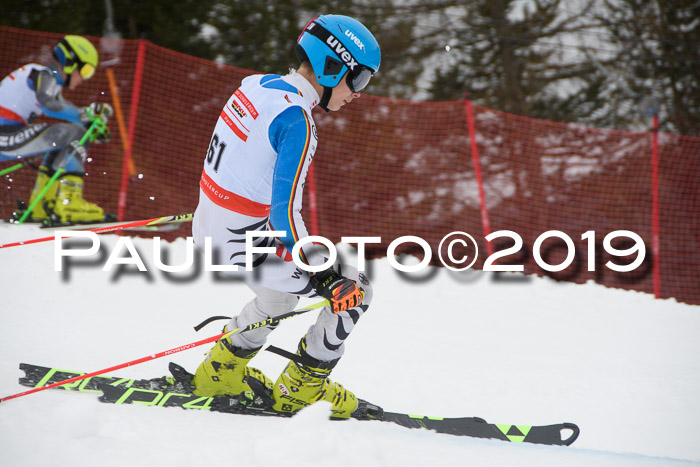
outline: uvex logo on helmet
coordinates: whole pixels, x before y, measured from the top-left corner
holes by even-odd
[[[345,34],[347,36],[362,50],[364,51],[365,47],[361,40],[354,33],[348,29],[346,29]]]
[[[351,70],[354,70],[354,67],[358,65],[354,58],[337,38],[331,34],[329,34],[326,40],[327,45],[329,45],[331,49],[335,51],[335,52]]]

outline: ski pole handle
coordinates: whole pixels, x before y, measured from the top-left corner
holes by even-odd
[[[4,402],[38,392],[68,384],[128,367],[184,351],[208,343],[213,342],[236,333],[240,333],[277,323],[283,320],[314,310],[322,308],[330,303],[326,300],[323,300],[308,307],[291,311],[276,318],[270,318],[247,326],[223,333],[198,341],[127,362],[97,371],[81,375],[40,387],[1,398],[0,402]]]
[[[104,128],[105,124],[101,117],[97,116],[92,121],[91,125],[83,136],[79,141],[79,146],[84,145],[86,141],[90,138],[91,134],[99,128]]]

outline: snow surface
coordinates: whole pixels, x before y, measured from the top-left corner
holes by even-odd
[[[700,308],[658,299],[646,294],[610,289],[594,284],[578,285],[515,275],[500,277],[478,271],[456,274],[443,269],[413,274],[424,279],[408,281],[391,268],[386,260],[369,262],[375,300],[348,340],[348,351],[332,375],[355,393],[390,410],[435,416],[479,416],[496,423],[529,424],[578,423],[582,434],[572,447],[553,447],[464,438],[373,422],[330,422],[327,405],[312,406],[291,419],[271,419],[139,406],[104,405],[87,395],[51,390],[0,403],[0,465],[5,466],[193,466],[212,465],[271,466],[331,465],[335,467],[358,466],[476,465],[481,466],[700,466]],[[5,396],[27,390],[18,384],[20,361],[75,370],[94,371],[196,341],[219,333],[219,323],[195,333],[191,327],[211,315],[235,314],[253,295],[242,283],[216,280],[210,273],[167,275],[152,267],[152,240],[133,240],[150,272],[102,272],[103,260],[68,268],[67,274],[54,271],[54,243],[50,242],[0,250],[0,282],[3,294],[0,316],[0,395]],[[115,375],[143,378],[165,375],[169,359],[194,370],[209,346],[204,346],[119,371]],[[268,342],[292,350],[315,316],[305,315],[285,321]],[[30,226],[0,226],[0,243],[46,236],[49,232]],[[278,356],[263,351],[253,362],[274,380],[286,362]],[[184,239],[167,245],[171,265],[184,258]],[[109,255],[119,236],[102,236],[102,251]]]

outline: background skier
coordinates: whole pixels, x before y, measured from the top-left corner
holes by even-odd
[[[81,223],[98,222],[112,219],[111,214],[106,217],[102,208],[85,200],[83,196],[83,181],[88,142],[80,147],[78,143],[94,119],[99,117],[106,123],[113,112],[112,107],[105,103],[93,103],[86,107],[79,108],[62,97],[62,87],[73,89],[94,75],[98,62],[98,54],[92,43],[82,36],[67,35],[53,48],[53,60],[46,66],[32,63],[21,67],[8,75],[0,83],[0,161],[10,161],[45,154],[29,202],[33,202],[56,171],[62,167],[66,172],[49,189],[33,210],[31,220],[43,221],[53,214],[52,221],[63,223]],[[65,121],[60,123],[32,123],[40,114]],[[97,142],[108,141],[110,132],[106,128],[95,136]]]

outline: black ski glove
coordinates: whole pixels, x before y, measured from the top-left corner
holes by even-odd
[[[314,289],[319,295],[328,300],[332,311],[336,314],[350,309],[360,305],[363,298],[362,293],[354,281],[338,274],[332,267],[323,271],[311,274],[311,282]]]

